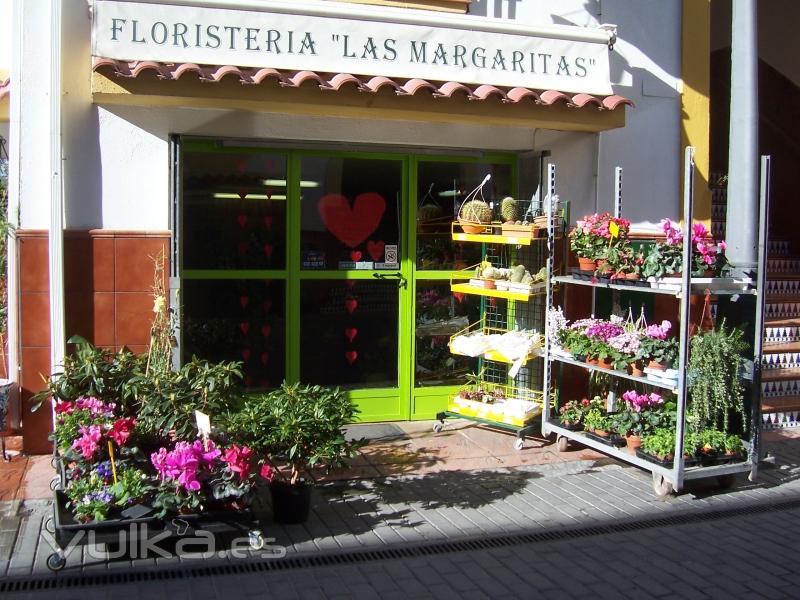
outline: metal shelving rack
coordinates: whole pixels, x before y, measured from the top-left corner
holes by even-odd
[[[458,281],[459,277],[453,277],[450,291],[482,296],[481,321],[486,327],[494,330],[529,329],[535,327],[543,332],[546,302],[544,296],[551,287],[547,284],[534,284],[530,293],[523,293],[480,288]],[[452,229],[452,240],[484,244],[485,257],[495,266],[509,266],[512,259],[525,266],[533,273],[545,265],[552,274],[552,249],[555,236],[552,216],[548,215],[547,237],[520,237],[493,234],[487,226],[487,233],[477,234],[466,234]],[[506,360],[498,359],[489,353],[483,356],[480,361],[481,381],[489,386],[500,386],[511,390],[516,398],[537,403],[540,407],[540,414],[546,411],[542,389],[544,381],[541,356],[528,358],[513,379],[509,375],[511,364]],[[437,432],[441,431],[447,418],[462,418],[490,427],[515,432],[514,449],[522,450],[525,437],[535,434],[541,428],[534,419],[521,424],[512,424],[448,410],[438,413],[432,429]],[[545,198],[552,199],[555,193],[555,167],[549,164],[546,194]]]
[[[750,421],[751,433],[747,460],[742,462],[705,466],[686,466],[683,455],[683,448],[686,423],[686,408],[687,392],[686,369],[688,359],[690,295],[703,292],[692,284],[691,269],[685,267],[680,288],[676,290],[609,284],[597,284],[564,276],[554,277],[552,271],[552,258],[548,258],[547,308],[553,307],[553,286],[558,285],[592,285],[599,288],[623,289],[630,292],[669,294],[679,299],[680,309],[678,380],[675,386],[661,384],[643,377],[635,377],[622,372],[592,366],[552,354],[550,336],[546,336],[544,360],[544,393],[546,398],[551,394],[553,363],[571,364],[585,369],[602,371],[611,376],[633,380],[656,387],[671,389],[677,397],[677,422],[674,459],[670,467],[650,462],[621,449],[608,445],[586,436],[583,432],[569,430],[552,421],[548,409],[542,412],[542,432],[544,436],[557,435],[558,450],[566,450],[569,441],[574,441],[651,472],[653,476],[653,488],[656,495],[662,497],[682,489],[685,481],[717,477],[723,484],[734,474],[748,472],[751,480],[756,477],[759,454],[759,429],[761,425],[759,396],[761,363],[761,337],[758,332],[763,321],[764,297],[759,291],[764,289],[766,255],[765,250],[766,217],[769,198],[769,157],[762,157],[761,208],[760,212],[758,258],[758,282],[748,281],[730,289],[714,289],[713,295],[735,295],[756,294],[756,332],[754,348],[754,365],[751,385],[752,401]],[[691,218],[693,214],[694,148],[688,146],[685,153],[684,210],[685,220],[683,250],[683,265],[691,265]],[[548,247],[553,243],[552,210],[548,210]],[[616,186],[618,208],[621,195],[620,187]]]

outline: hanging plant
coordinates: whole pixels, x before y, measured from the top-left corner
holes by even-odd
[[[743,340],[743,332],[735,328],[726,328],[724,319],[718,328],[703,332],[691,338],[691,351],[688,368],[689,415],[696,431],[702,431],[708,428],[720,428],[724,431],[728,431],[730,413],[735,412],[741,416],[744,429],[748,429],[744,409],[744,388],[739,375],[743,360],[742,353],[748,346]]]

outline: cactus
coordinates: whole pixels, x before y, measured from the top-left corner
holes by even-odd
[[[520,214],[519,206],[516,200],[509,196],[505,198],[501,201],[500,212],[503,222],[513,222],[519,220]]]
[[[421,222],[433,221],[442,217],[443,213],[442,209],[436,204],[424,204],[417,209],[417,220]]]
[[[463,205],[459,214],[459,218],[466,221],[484,224],[491,223],[493,214],[492,210],[486,202],[482,200],[471,200]]]

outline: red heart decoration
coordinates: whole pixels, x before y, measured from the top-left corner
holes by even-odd
[[[261,353],[260,358],[262,365],[266,366],[267,363],[269,359],[269,353],[265,351]]]
[[[346,352],[345,353],[345,357],[349,364],[351,365],[357,360],[358,356],[358,355],[357,351],[348,351]]]
[[[356,281],[354,280],[346,280],[345,283],[348,288],[352,288],[355,285]]]
[[[251,387],[253,382],[253,380],[252,376],[247,376],[244,381],[246,387]]]
[[[385,246],[385,242],[381,240],[375,241],[370,240],[367,244],[367,250],[372,259],[377,262],[383,257],[384,253]]]
[[[350,343],[352,343],[358,333],[358,329],[351,327],[349,327],[344,330],[344,334]]]
[[[241,351],[241,356],[246,363],[249,359],[251,355],[251,350],[248,348],[246,348]]]
[[[465,298],[465,294],[461,292],[453,292],[453,296],[455,300],[459,303],[463,302]]]
[[[244,228],[246,225],[248,221],[248,219],[247,215],[241,214],[237,216],[237,221],[240,227],[240,228]]]
[[[269,380],[265,378],[261,378],[260,380],[259,378],[259,385],[262,387],[269,387]]]
[[[322,197],[318,203],[317,208],[323,222],[332,235],[348,247],[354,248],[366,240],[378,227],[386,208],[386,202],[380,194],[373,192],[366,192],[356,196],[352,208],[349,201],[345,196],[338,194],[329,194]]]
[[[264,252],[267,257],[267,258],[271,258],[273,251],[273,245],[268,243],[263,246],[263,248]]]
[[[353,298],[347,298],[345,301],[345,307],[349,314],[352,314],[356,309],[358,305],[357,299]]]
[[[249,302],[249,297],[246,295],[241,295],[239,300],[241,308],[244,309],[248,306]]]
[[[243,335],[247,335],[249,330],[250,324],[247,322],[240,322],[239,327]]]
[[[240,255],[246,255],[248,251],[249,243],[247,242],[239,242],[237,246],[238,246],[238,251]]]
[[[267,323],[262,326],[261,331],[262,334],[265,338],[270,336],[271,332],[271,325]]]
[[[268,299],[264,301],[262,305],[265,313],[269,312],[272,306],[272,300]]]
[[[357,262],[361,260],[362,256],[362,252],[353,250],[350,254],[350,257],[352,261]]]
[[[273,217],[270,215],[266,215],[263,219],[264,224],[267,230],[271,230],[273,222]]]

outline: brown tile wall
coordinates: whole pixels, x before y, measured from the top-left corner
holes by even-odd
[[[168,248],[169,232],[150,233],[100,230],[68,231],[65,235],[65,324],[67,337],[78,334],[95,344],[116,350],[125,345],[135,352],[144,352],[147,347],[152,316],[153,257],[163,248]],[[31,453],[47,453],[52,450],[48,437],[51,427],[49,406],[44,406],[34,414],[30,412],[31,396],[45,387],[42,379],[50,373],[50,347],[48,243],[47,233],[42,231],[19,230],[18,235],[20,240],[21,342],[21,366],[20,381],[22,389],[24,451]]]

